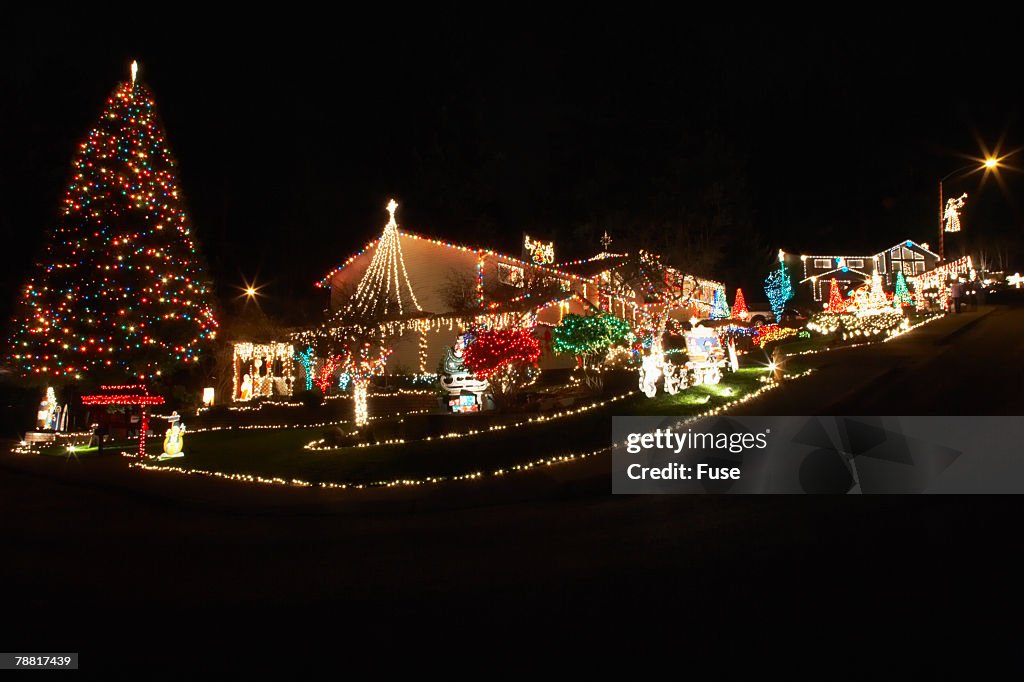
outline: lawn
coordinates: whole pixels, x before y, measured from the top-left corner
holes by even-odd
[[[764,369],[753,368],[726,375],[720,385],[695,387],[674,396],[659,396],[651,400],[640,394],[579,414],[542,422],[528,423],[497,431],[459,438],[409,442],[403,444],[341,448],[325,451],[310,451],[303,448],[306,443],[321,437],[323,428],[252,431],[222,430],[186,435],[185,448],[186,457],[155,464],[162,467],[252,474],[313,482],[377,483],[383,481],[455,475],[506,468],[551,456],[595,451],[611,444],[611,415],[655,414],[662,415],[691,415],[736,399],[764,385],[757,379],[765,374]]]

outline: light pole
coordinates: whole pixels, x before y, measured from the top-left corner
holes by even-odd
[[[944,261],[945,206],[943,192],[943,183],[950,178],[966,170],[970,169],[975,171],[982,170],[993,170],[999,166],[999,159],[994,157],[988,157],[979,166],[976,162],[961,167],[951,172],[939,180],[939,235],[940,257],[939,262]]]

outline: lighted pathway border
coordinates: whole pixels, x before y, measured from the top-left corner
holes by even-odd
[[[316,487],[328,489],[357,490],[379,488],[414,487],[450,482],[478,480],[529,471],[535,469],[584,460],[613,450],[614,444],[588,452],[557,455],[499,469],[446,476],[435,476],[416,479],[395,479],[364,483],[332,482],[311,482],[298,479],[288,479],[277,477],[266,477],[248,474],[230,474],[215,471],[154,466],[136,461],[129,466],[147,471],[171,472],[179,474],[204,476],[239,482],[298,487]],[[697,414],[683,418],[680,424],[686,424],[707,417],[721,414],[731,407],[752,400],[785,383],[807,376],[816,370],[808,369],[785,379],[781,382],[770,381],[750,394]]]

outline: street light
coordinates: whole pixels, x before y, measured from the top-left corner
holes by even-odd
[[[961,167],[951,172],[939,180],[939,228],[940,262],[944,261],[944,247],[945,215],[946,211],[943,193],[943,183],[950,178],[966,170],[978,171],[980,170],[991,171],[997,169],[1000,165],[1001,158],[989,156],[979,165],[976,161]],[[966,198],[966,193],[961,198]]]
[[[243,292],[239,297],[240,298],[244,297],[247,302],[251,300],[255,301],[258,297],[262,295],[260,291],[263,287],[257,284],[255,280],[251,282],[243,278],[244,286],[238,288]]]

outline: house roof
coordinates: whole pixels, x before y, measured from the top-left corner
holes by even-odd
[[[477,254],[483,256],[491,256],[515,263],[550,272],[552,275],[572,279],[585,279],[589,280],[592,276],[609,268],[605,267],[597,270],[592,274],[578,273],[563,267],[574,266],[584,263],[596,263],[601,264],[606,262],[610,259],[597,257],[583,261],[576,261],[572,263],[546,265],[525,261],[518,257],[508,255],[486,248],[469,246],[441,240],[408,231],[403,229],[396,230],[400,236],[424,241],[439,246]],[[369,250],[377,245],[381,239],[377,238],[368,243],[359,251],[348,258],[340,265],[330,271],[321,279],[313,284],[318,287],[329,287],[332,278],[339,272]]]
[[[624,254],[600,254],[591,258],[576,261],[554,264],[555,267],[565,272],[573,273],[582,276],[592,277],[606,271],[616,269],[620,267],[629,261],[629,256]]]
[[[875,253],[868,254],[852,251],[844,252],[840,251],[830,255],[793,252],[783,252],[789,255],[802,256],[808,258],[827,258],[834,259],[838,257],[847,258],[873,258],[878,257],[890,251],[895,248],[905,246],[912,247],[916,247],[937,258],[940,256],[924,246],[918,243],[908,239],[891,245]]]
[[[845,270],[842,268],[836,268],[830,271],[813,275],[800,280],[800,284],[815,279],[829,278],[829,276],[838,274],[843,275],[850,272],[856,273],[870,279],[872,275],[869,274],[854,268],[846,267]]]

